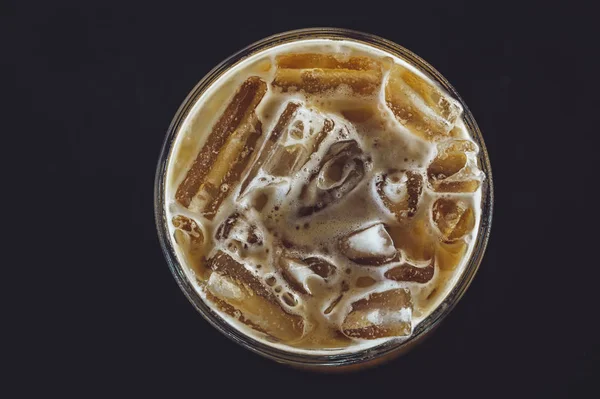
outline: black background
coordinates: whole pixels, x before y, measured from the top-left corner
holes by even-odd
[[[28,206],[50,211],[37,214],[40,231],[24,233],[36,243],[27,247],[26,258],[43,255],[43,260],[23,269],[36,288],[22,304],[36,309],[36,313],[18,313],[23,330],[15,346],[22,349],[12,370],[18,375],[44,379],[43,389],[62,392],[174,396],[237,395],[258,392],[261,396],[314,397],[407,397],[425,393],[425,397],[568,396],[595,396],[598,391],[591,380],[598,370],[598,336],[594,328],[597,300],[595,234],[587,234],[595,219],[596,152],[594,139],[598,134],[598,96],[594,90],[598,30],[591,11],[571,1],[555,9],[545,3],[467,2],[453,1],[402,2],[378,6],[371,2],[339,5],[282,3],[260,9],[257,2],[215,4],[87,1],[83,2],[2,3],[3,67],[7,66],[11,105],[5,109],[12,135],[26,140],[26,152],[6,148],[6,156],[27,156],[15,189]],[[153,180],[157,160],[167,127],[184,97],[213,66],[237,50],[268,35],[292,29],[316,26],[344,27],[372,33],[397,42],[423,57],[451,82],[469,106],[484,135],[492,164],[496,198],[491,239],[479,273],[465,296],[435,334],[414,352],[381,367],[348,375],[321,375],[298,371],[269,362],[237,346],[209,326],[183,296],[172,277],[160,249],[153,219]],[[19,213],[13,204],[9,217]],[[29,188],[39,196],[24,194]]]

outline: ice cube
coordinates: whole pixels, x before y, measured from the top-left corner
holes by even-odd
[[[419,172],[409,170],[405,172],[395,172],[389,175],[383,175],[381,179],[376,183],[376,190],[381,200],[387,209],[396,216],[397,221],[402,222],[407,218],[414,216],[417,211],[419,202],[422,196],[423,178]]]
[[[435,251],[435,247],[437,239],[430,234],[428,222],[424,219],[417,219],[410,223],[398,226],[389,226],[387,230],[394,243],[395,247],[402,250],[409,259],[417,261],[432,259]]]
[[[308,53],[283,54],[276,57],[277,68],[273,85],[280,88],[285,92],[292,91],[303,91],[310,94],[322,94],[332,91],[340,86],[347,87],[356,95],[371,95],[377,92],[381,84],[382,76],[381,63],[369,57],[348,57],[344,58],[328,54]]]
[[[278,55],[276,61],[279,68],[308,69],[312,68],[327,69],[369,70],[375,70],[380,68],[380,62],[370,57],[355,56],[349,57],[345,57],[341,55],[318,53],[289,53]]]
[[[193,243],[201,245],[204,241],[204,237],[202,231],[198,225],[195,221],[185,216],[181,215],[177,215],[172,218],[172,223],[175,228],[186,233],[190,238]]]
[[[390,237],[383,224],[379,223],[364,229],[354,232],[340,240],[339,246],[342,253],[351,260],[359,264],[374,266],[383,264],[390,261],[395,257],[397,252],[391,237]]]
[[[462,192],[467,193],[471,193],[477,191],[480,185],[480,181],[476,180],[444,181],[446,180],[441,180],[443,181],[438,181],[433,184],[434,187],[437,192],[450,193],[460,193]]]
[[[311,154],[317,151],[321,143],[333,129],[335,122],[313,109],[304,108],[299,103],[289,102],[279,117],[278,121],[263,145],[250,170],[241,185],[240,196],[245,195],[251,182],[255,180],[261,170],[265,173],[274,176],[292,176],[308,161]]]
[[[475,218],[473,209],[462,201],[448,198],[440,198],[433,204],[432,211],[433,219],[437,227],[441,234],[444,241],[453,241],[462,238],[474,228],[475,222]]]
[[[304,287],[304,283],[309,275],[313,274],[306,264],[297,260],[284,257],[280,259],[279,265],[281,269],[281,274],[282,276],[293,290],[301,294],[310,294],[310,290]]]
[[[296,145],[283,146],[277,145],[272,155],[269,160],[264,166],[264,171],[273,176],[293,176],[307,160],[309,155],[303,145],[295,144]]]
[[[347,336],[352,338],[367,339],[373,339],[398,336],[409,336],[412,332],[412,301],[409,289],[402,288],[375,293],[370,294],[367,298],[362,299],[352,304],[352,308],[342,324],[342,332]]]
[[[434,274],[434,261],[432,260],[424,266],[416,266],[407,262],[399,266],[392,268],[385,272],[385,277],[391,280],[422,283],[426,283],[432,279]]]
[[[466,153],[477,153],[477,147],[475,143],[468,140],[457,139],[455,140],[451,140],[447,142],[439,144],[438,147],[443,148],[445,152],[450,153],[455,153],[459,152]]]
[[[212,272],[207,284],[207,298],[216,304],[221,310],[251,327],[285,342],[289,342],[302,338],[304,327],[303,317],[288,313],[269,289],[251,272],[225,252],[220,251],[207,262]]]
[[[412,133],[419,136],[428,141],[435,141],[448,137],[457,119],[463,111],[459,103],[435,85],[422,78],[407,68],[395,64],[391,69],[385,89],[385,96],[387,104],[400,123],[406,127]]]
[[[450,243],[440,242],[437,248],[436,253],[436,262],[438,266],[441,270],[454,270],[458,265],[463,258],[465,254],[467,249],[467,243],[463,240],[458,240]]]
[[[335,273],[336,267],[320,257],[311,257],[300,259],[286,257],[282,257],[279,263],[281,270],[282,276],[295,291],[302,294],[313,294],[311,287],[311,278],[323,279],[322,281],[326,279]]]
[[[477,148],[474,143],[467,140],[452,140],[438,145],[438,153],[436,157],[429,166],[427,172],[429,181],[434,190],[440,192],[473,192],[478,189],[480,182],[472,172],[476,172],[476,166],[469,166],[468,154],[477,152]]]
[[[215,295],[225,300],[242,301],[244,298],[245,294],[242,290],[234,281],[229,278],[224,276],[217,273],[211,273],[211,274],[207,282],[207,286],[210,291]]]
[[[322,126],[314,136],[312,139],[312,146],[309,154],[318,153],[320,146],[323,141],[330,133],[334,131],[335,125],[332,119],[327,118],[323,122]],[[340,126],[339,129],[343,130],[347,128],[343,126]]]
[[[441,180],[454,175],[464,168],[467,162],[467,156],[463,153],[444,153],[439,154],[430,165],[428,169],[428,175],[431,180]]]
[[[201,272],[205,248],[204,249],[205,239],[203,232],[195,221],[182,215],[177,215],[172,218],[172,223],[175,228],[174,235],[175,242],[181,247],[189,263],[196,271]]]
[[[258,138],[261,134],[261,124],[254,112],[267,90],[266,83],[258,77],[250,77],[241,86],[218,121],[213,127],[212,131],[184,179],[178,188],[175,196],[177,201],[190,209],[204,214],[206,218],[212,219],[216,213],[222,201],[233,190],[248,162]]]
[[[356,141],[352,140],[335,142],[329,148],[318,167],[318,171],[311,176],[308,183],[302,189],[300,195],[301,206],[298,211],[298,216],[302,217],[311,215],[338,201],[353,190],[363,178],[365,173],[364,160],[364,155]]]
[[[394,73],[399,75],[403,82],[407,85],[438,115],[446,120],[450,124],[454,124],[462,111],[460,104],[448,95],[444,93],[434,84],[420,77],[409,69],[398,65],[394,67]]]
[[[289,126],[301,104],[290,102],[282,112],[275,126],[268,137],[265,141],[261,150],[254,162],[250,171],[242,183],[240,191],[240,195],[243,195],[251,181],[255,178],[261,168],[269,159],[274,149],[284,132]]]

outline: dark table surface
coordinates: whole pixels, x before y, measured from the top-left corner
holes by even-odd
[[[166,397],[190,395],[259,393],[284,397],[375,397],[379,395],[452,397],[541,396],[596,396],[592,378],[598,371],[598,335],[594,329],[597,299],[595,239],[593,198],[597,158],[593,140],[598,134],[598,95],[594,92],[598,30],[591,11],[569,1],[559,9],[520,2],[516,4],[477,2],[396,2],[394,8],[377,8],[372,4],[336,6],[283,3],[261,9],[251,1],[238,8],[228,2],[206,6],[199,2],[187,4],[143,2],[3,3],[2,31],[10,56],[2,60],[10,69],[15,92],[10,114],[30,133],[26,138],[37,143],[30,157],[44,161],[35,170],[47,177],[36,183],[34,191],[45,194],[45,206],[51,210],[39,250],[49,255],[37,274],[49,279],[39,286],[38,311],[35,339],[39,350],[22,353],[28,365],[42,364],[47,389],[89,394],[154,394]],[[220,335],[193,309],[178,288],[161,253],[153,218],[153,178],[158,155],[168,124],[188,91],[215,65],[235,51],[266,36],[291,29],[317,26],[343,27],[373,33],[403,45],[428,61],[453,84],[470,108],[483,132],[493,167],[496,198],[491,240],[479,272],[465,296],[433,336],[414,352],[378,368],[348,375],[318,375],[286,368],[252,354]],[[27,365],[15,371],[27,373]]]

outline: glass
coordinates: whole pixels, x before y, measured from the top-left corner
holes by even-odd
[[[160,154],[155,179],[155,190],[154,197],[155,219],[162,249],[176,281],[191,303],[210,324],[232,340],[247,349],[277,362],[297,367],[323,371],[344,371],[378,364],[405,353],[430,334],[451,311],[463,295],[473,279],[481,263],[489,238],[492,218],[493,200],[493,189],[491,168],[486,148],[480,131],[470,111],[457,92],[443,76],[425,61],[408,50],[395,43],[373,35],[350,30],[333,28],[314,28],[291,31],[274,35],[250,45],[229,57],[208,73],[190,92],[177,112],[170,125]],[[414,329],[410,337],[400,342],[391,340],[375,347],[342,354],[300,354],[279,349],[266,345],[239,331],[211,310],[210,306],[204,302],[188,279],[177,258],[173,244],[168,234],[165,210],[165,196],[166,170],[172,150],[172,146],[180,127],[198,98],[231,67],[251,55],[280,44],[307,39],[320,39],[347,40],[369,45],[395,55],[414,66],[444,87],[464,108],[463,119],[472,138],[480,147],[479,158],[480,168],[487,175],[482,184],[481,220],[474,247],[470,259],[455,285],[440,305]]]

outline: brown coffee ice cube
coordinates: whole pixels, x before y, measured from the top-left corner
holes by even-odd
[[[295,172],[299,170],[304,163],[308,159],[309,155],[305,147],[301,144],[293,144],[286,146],[279,146],[273,154],[268,163],[264,167],[265,171],[272,176],[278,176],[282,177],[293,176]]]
[[[478,189],[480,182],[473,174],[474,170],[467,166],[467,153],[474,153],[478,150],[473,142],[466,140],[454,140],[438,144],[438,153],[436,157],[429,166],[427,171],[429,182],[436,192],[473,192]]]
[[[279,261],[279,266],[281,274],[284,279],[295,292],[306,295],[311,295],[310,289],[307,289],[304,284],[307,279],[312,276],[326,280],[329,277],[335,274],[337,268],[326,260],[320,257],[307,257],[302,259],[284,256]]]
[[[255,159],[241,186],[240,196],[244,196],[248,187],[261,170],[272,176],[293,176],[308,160],[311,154],[317,152],[321,143],[334,129],[334,122],[314,109],[303,108],[299,103],[289,102],[281,113],[274,127],[265,141],[258,155]],[[285,144],[289,137],[297,140],[295,144]]]
[[[175,196],[178,202],[192,210],[200,213],[210,220],[214,217],[222,202],[234,189],[251,157],[261,132],[261,124],[255,113],[256,108],[265,94],[267,89],[266,83],[258,77],[250,77],[241,86],[215,125],[184,179],[178,188]]]
[[[349,88],[354,95],[373,95],[380,89],[382,78],[382,63],[370,57],[356,56],[349,56],[315,53],[292,53],[290,54],[283,54],[276,57],[277,70],[272,85],[280,88],[283,92],[300,91],[311,94],[323,94],[341,87]]]
[[[402,222],[416,214],[423,189],[423,177],[419,172],[410,170],[405,172],[399,171],[392,171],[391,173],[383,175],[380,180],[376,182],[376,190],[379,197],[385,206],[396,218],[398,222]],[[389,190],[393,191],[394,199],[390,198],[388,194]]]
[[[462,201],[450,198],[440,198],[433,204],[432,211],[433,220],[441,234],[443,240],[448,242],[462,238],[474,228],[475,222],[475,217],[473,208],[467,205]]]
[[[474,229],[475,216],[472,208],[468,206],[460,200],[449,198],[440,198],[433,204],[432,211],[433,222],[436,227],[431,226],[427,218],[422,217],[397,225],[388,226],[387,229],[397,249],[402,250],[409,262],[407,266],[402,266],[396,270],[389,271],[386,277],[400,281],[411,281],[420,282],[428,279],[433,276],[434,265],[443,270],[454,270],[458,265],[466,253],[467,245],[463,237]],[[431,261],[430,265],[426,268],[414,269],[415,265],[424,261]]]
[[[426,80],[406,67],[394,64],[390,72],[385,89],[385,96],[386,102],[398,121],[412,133],[428,141],[436,141],[448,137],[462,111],[462,106],[433,83]]]
[[[408,259],[416,261],[426,261],[432,259],[436,250],[437,239],[431,233],[429,224],[425,218],[419,218],[404,224],[393,226],[388,226],[387,229],[397,249],[402,250]]]
[[[365,175],[365,155],[355,140],[333,142],[323,157],[318,167],[318,171],[312,174],[307,184],[303,186],[300,195],[301,206],[298,211],[298,216],[303,217],[311,215],[324,209],[334,203],[339,201],[356,187]]]
[[[371,294],[367,297],[353,303],[350,311],[342,323],[342,331],[347,337],[362,339],[373,339],[398,336],[399,337],[412,335],[412,301],[409,289],[401,288]]]
[[[454,270],[458,265],[465,255],[467,248],[467,243],[463,240],[458,240],[453,242],[440,242],[437,247],[436,252],[436,259],[438,267],[442,270]]]
[[[305,287],[303,283],[303,279],[298,276],[305,276],[311,272],[307,265],[299,259],[297,259],[282,257],[279,261],[279,267],[281,275],[283,278],[289,285],[291,289],[300,294],[309,295],[310,293]]]
[[[244,267],[244,265],[225,252],[219,251],[208,261],[208,267],[213,271],[206,285],[207,298],[217,305],[219,309],[249,326],[284,342],[291,342],[299,339],[303,336],[304,322],[302,317],[287,312],[275,296],[258,277]]]
[[[177,215],[172,218],[172,224],[175,229],[174,234],[175,241],[181,248],[188,259],[188,263],[197,271],[201,271],[202,262],[205,250],[205,238],[203,232],[195,221],[183,215]]]

